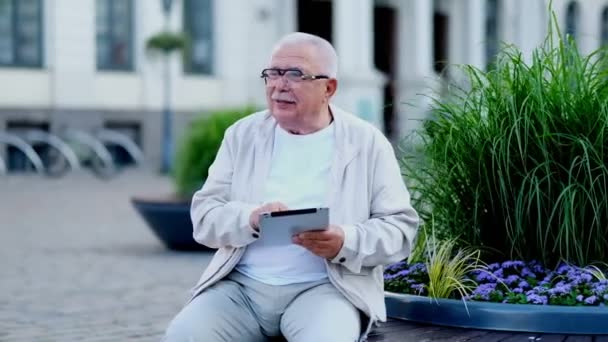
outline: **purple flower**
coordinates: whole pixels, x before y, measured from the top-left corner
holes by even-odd
[[[412,286],[411,284],[411,289],[415,290],[418,294],[422,293],[424,290],[424,284],[413,284]]]
[[[519,282],[518,286],[521,288],[529,288],[530,286],[528,282],[524,280],[520,281],[522,282]]]
[[[505,279],[505,283],[508,283],[506,284],[511,285],[518,282],[520,280],[519,276],[515,275],[510,275]]]
[[[485,272],[476,272],[471,274],[474,276],[475,281],[480,282],[484,281],[486,279],[487,275]]]
[[[485,300],[489,300],[489,297],[492,292],[496,290],[496,284],[494,283],[487,283],[481,285],[476,289],[472,292],[471,296],[474,298],[479,298]]]
[[[422,263],[418,263],[413,265],[410,267],[410,270],[412,273],[417,272],[421,272],[426,273],[427,269],[426,270],[426,265]]]
[[[604,297],[604,300],[608,301],[608,294],[604,294],[603,299]]]
[[[531,278],[535,279],[536,278],[536,274],[531,271],[528,267],[524,267],[521,272],[522,277],[527,278]]]
[[[585,282],[591,282],[593,279],[592,275],[588,273],[583,273],[582,272],[581,277]]]
[[[557,296],[570,292],[571,288],[571,286],[569,285],[557,285],[556,287],[548,290],[549,294],[553,296],[554,295],[559,295]]]
[[[535,294],[532,294],[528,295],[528,302],[532,303],[533,304],[543,304],[543,305],[547,304],[547,298],[548,297]]]
[[[394,272],[402,269],[406,267],[407,267],[407,262],[403,261],[386,266],[385,271],[390,272]]]
[[[492,273],[498,278],[503,278],[504,276],[504,270],[501,268],[500,268]]]
[[[384,280],[387,281],[393,280],[393,279],[397,277],[397,275],[385,274],[384,275]]]
[[[570,277],[570,278],[572,285],[580,285],[584,283],[584,279],[582,277],[578,276],[572,276],[574,277]]]
[[[571,266],[567,264],[560,264],[559,268],[557,269],[556,273],[561,274],[566,274],[570,271],[572,270]]]
[[[519,287],[512,289],[512,292],[518,294],[523,293],[523,289]]]
[[[595,303],[597,299],[598,298],[594,295],[592,296],[591,296],[585,299],[585,303],[591,305],[595,304]]]
[[[582,302],[583,300],[583,295],[578,295],[577,294],[576,299],[578,302]]]
[[[546,288],[538,286],[537,286],[532,289],[525,292],[526,295],[529,299],[532,295],[532,298],[537,298],[535,299],[542,298],[547,298],[546,294],[548,294]],[[531,302],[533,301],[529,300],[527,301]]]
[[[410,274],[410,270],[406,269],[404,270],[402,270],[396,273],[396,276],[399,276],[404,277]]]
[[[547,273],[546,269],[538,262],[536,261],[534,261],[530,263],[530,267],[531,266],[534,273],[538,273],[541,274]]]
[[[605,292],[606,292],[607,288],[608,288],[607,285],[603,285],[598,283],[596,283],[591,286],[596,294],[601,294]]]
[[[502,263],[502,267],[506,269],[506,268],[523,267],[524,265],[525,264],[521,261],[517,260],[513,261],[506,261]]]
[[[493,263],[487,266],[488,270],[492,271],[496,270],[500,268],[500,264],[498,263]]]
[[[542,282],[549,283],[551,282],[554,277],[554,274],[552,273],[547,274],[543,279]]]
[[[488,282],[492,282],[495,278],[488,273],[489,272],[481,271],[475,278],[476,281],[478,282],[482,282],[486,281]]]

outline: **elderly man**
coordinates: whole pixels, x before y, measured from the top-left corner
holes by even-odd
[[[191,210],[195,240],[218,250],[193,291],[192,299],[170,324],[165,337],[165,341],[263,341],[270,337],[283,335],[288,341],[356,341],[365,338],[373,323],[386,320],[383,289],[383,266],[403,259],[409,255],[418,223],[418,215],[410,204],[410,196],[403,182],[393,148],[382,133],[373,126],[329,103],[337,88],[337,55],[330,43],[319,37],[302,33],[291,33],[280,40],[272,53],[269,66],[261,74],[265,84],[268,110],[253,114],[241,120],[228,129],[204,186],[194,195]],[[259,214],[308,207],[329,207],[330,223],[326,230],[302,233],[293,237],[293,243],[277,246],[256,243],[265,232],[259,226]]]

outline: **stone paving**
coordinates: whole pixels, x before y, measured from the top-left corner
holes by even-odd
[[[113,179],[103,181],[84,171],[58,179],[43,178],[33,175],[11,175],[0,178],[0,341],[158,341],[171,318],[177,313],[188,298],[188,291],[194,285],[210,258],[210,252],[172,252],[163,247],[132,207],[129,200],[132,195],[156,195],[169,193],[173,189],[170,180],[150,172],[126,170]]]

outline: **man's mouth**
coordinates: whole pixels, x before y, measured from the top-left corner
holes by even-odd
[[[274,101],[280,104],[293,104],[297,103],[295,101],[280,99],[274,99]]]

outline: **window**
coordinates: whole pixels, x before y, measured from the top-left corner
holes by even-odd
[[[567,35],[571,36],[576,42],[577,38],[579,26],[579,11],[580,13],[578,2],[573,1],[568,4],[566,15],[566,23],[565,27]]]
[[[486,30],[485,35],[486,45],[485,43],[486,64],[488,68],[492,66],[495,61],[499,46],[499,4],[498,0],[488,0],[486,4],[486,17],[485,28]]]
[[[608,7],[605,7],[603,11],[602,10],[601,23],[601,36],[600,34],[601,42],[602,46],[608,46]]]
[[[98,70],[133,70],[133,0],[96,0],[96,62]]]
[[[184,29],[189,39],[188,47],[184,55],[184,68],[187,73],[204,74],[211,74],[213,65],[213,37],[212,4],[212,0],[184,0]]]
[[[0,66],[9,66],[42,67],[42,4],[41,0],[0,0]]]

